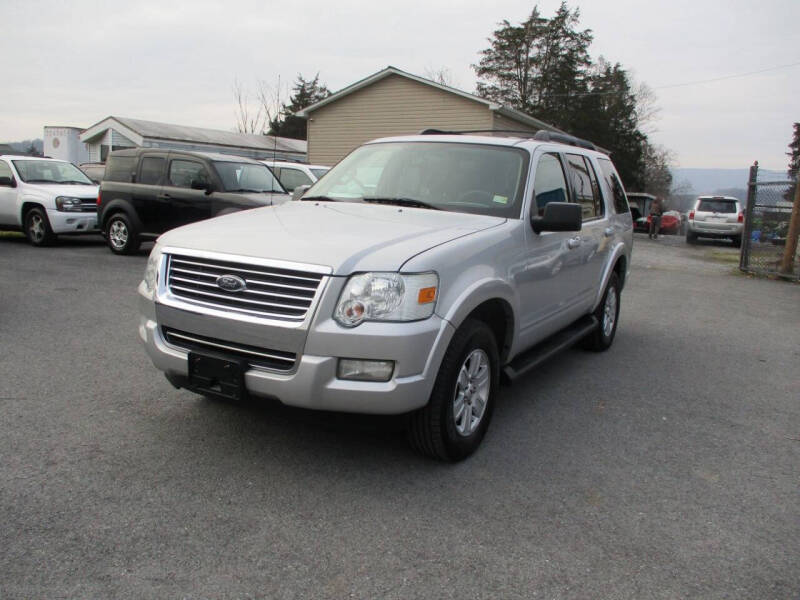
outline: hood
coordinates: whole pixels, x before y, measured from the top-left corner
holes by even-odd
[[[330,267],[335,275],[346,275],[358,271],[396,271],[410,258],[435,246],[504,223],[504,218],[423,209],[361,203],[293,201],[282,205],[244,211],[188,225],[165,233],[159,239],[160,246],[166,246],[304,263]]]
[[[84,199],[97,198],[99,186],[94,184],[78,185],[50,184],[25,184],[25,192],[54,197],[61,196],[66,196]]]
[[[271,192],[260,193],[254,192],[227,192],[221,191],[215,193],[216,197],[222,197],[244,205],[259,206],[279,205],[291,200],[291,196],[285,193]]]

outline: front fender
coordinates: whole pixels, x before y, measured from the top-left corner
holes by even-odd
[[[502,279],[488,277],[474,281],[467,285],[457,294],[448,299],[440,314],[437,306],[437,314],[449,322],[457,329],[476,308],[487,301],[498,299],[505,302],[510,308],[512,315],[516,314],[516,310],[519,305],[519,299],[515,289]],[[517,331],[517,319],[513,317],[513,339],[516,339]],[[462,281],[456,281],[453,287],[458,290],[458,285]]]
[[[137,231],[142,231],[142,224],[138,216],[136,211],[127,200],[121,199],[114,199],[102,208],[102,212],[98,217],[98,227],[104,232],[107,219],[116,212],[123,212],[126,214]]]

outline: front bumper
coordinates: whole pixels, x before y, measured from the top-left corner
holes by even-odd
[[[278,372],[255,368],[245,371],[244,378],[245,390],[252,396],[275,398],[287,405],[311,409],[374,414],[401,414],[424,406],[428,401],[443,354],[454,332],[452,325],[435,315],[424,321],[409,323],[365,323],[354,329],[343,329],[325,317],[313,325],[291,372]],[[184,387],[189,386],[188,351],[170,344],[166,341],[156,316],[157,305],[141,294],[139,335],[154,365],[166,374],[172,383]],[[336,375],[339,357],[390,360],[395,360],[394,374],[388,382],[372,382],[341,380]],[[180,311],[171,313],[173,318],[181,319],[183,328],[203,327],[205,334],[210,330],[229,331],[230,323],[221,318]]]
[[[47,214],[51,229],[55,234],[72,233],[97,232],[97,214],[94,212],[64,212],[52,209],[48,209]]]

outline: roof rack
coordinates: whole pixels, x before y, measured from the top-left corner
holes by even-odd
[[[571,135],[543,130],[539,130],[533,137],[534,140],[541,141],[561,143],[583,148],[598,151],[599,149],[594,143]]]
[[[498,129],[483,129],[452,131],[436,129],[437,128],[427,128],[420,131],[417,135],[454,135],[480,133],[511,133],[521,135],[519,136],[538,141],[560,143],[597,151],[607,153],[609,152],[597,146],[593,142],[567,134],[545,130],[540,130],[534,133],[530,131]]]

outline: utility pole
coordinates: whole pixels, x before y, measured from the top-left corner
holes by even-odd
[[[795,189],[793,207],[786,240],[785,248],[780,270],[783,274],[792,275],[794,268],[794,258],[797,251],[798,241],[798,235],[800,235],[800,171],[795,175]]]

